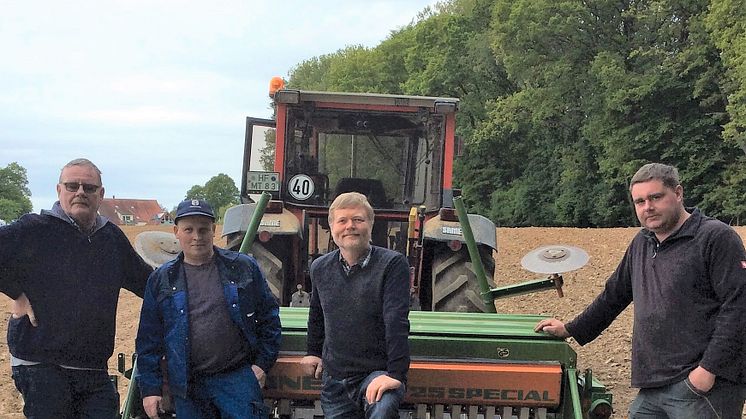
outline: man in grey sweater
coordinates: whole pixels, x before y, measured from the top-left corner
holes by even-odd
[[[329,221],[332,238],[339,248],[315,260],[311,266],[312,292],[308,322],[307,355],[301,362],[305,372],[323,380],[321,403],[326,418],[399,418],[398,407],[404,397],[406,380],[410,360],[408,342],[409,268],[405,256],[389,249],[370,245],[374,214],[365,196],[355,192],[340,194],[330,206]]]
[[[536,331],[543,331],[559,337],[572,337],[582,345],[595,339],[634,300],[634,323],[632,347],[632,385],[641,389],[629,410],[629,418],[676,419],[740,418],[746,396],[746,353],[745,349],[746,297],[746,254],[742,240],[732,228],[715,219],[704,216],[696,209],[683,207],[683,191],[676,168],[652,162],[638,170],[631,180],[630,191],[637,216],[643,228],[631,242],[620,264],[607,282],[604,290],[581,314],[566,324],[556,319],[545,319],[538,323]]]

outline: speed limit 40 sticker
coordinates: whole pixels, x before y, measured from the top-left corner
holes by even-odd
[[[306,200],[313,196],[314,191],[315,187],[313,180],[307,175],[303,174],[299,174],[294,176],[289,180],[288,185],[288,191],[293,198],[297,200]]]

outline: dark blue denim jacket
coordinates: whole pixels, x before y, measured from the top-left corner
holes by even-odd
[[[189,378],[188,307],[186,284],[183,266],[183,252],[177,258],[161,266],[149,278],[144,297],[136,343],[138,375],[138,382],[143,397],[153,395],[161,395],[162,375],[160,368],[160,360],[165,355],[167,360],[168,380],[172,394],[182,397],[186,397]],[[267,373],[277,358],[281,339],[281,331],[278,305],[254,259],[249,256],[215,247],[215,259],[223,286],[226,303],[231,318],[241,331],[252,351],[251,360]]]

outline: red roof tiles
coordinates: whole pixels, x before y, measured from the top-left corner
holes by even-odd
[[[117,225],[130,225],[159,224],[171,222],[170,214],[158,204],[157,200],[133,199],[104,198],[99,208],[99,214],[109,219]]]

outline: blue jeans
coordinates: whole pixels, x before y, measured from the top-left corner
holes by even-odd
[[[265,411],[259,384],[249,364],[245,366],[228,372],[194,378],[189,382],[188,399],[173,395],[175,411],[178,419],[210,419],[219,417],[223,419],[244,419],[265,418],[269,416]]]
[[[320,398],[322,409],[326,419],[332,419],[336,418],[343,419],[363,418],[374,419],[390,419],[399,418],[398,408],[405,395],[405,389],[404,385],[394,390],[385,391],[380,401],[369,404],[365,398],[367,388],[371,381],[381,375],[385,375],[385,371],[375,371],[368,375],[356,376],[340,380],[335,379],[323,373],[323,385]]]
[[[696,390],[687,377],[682,381],[658,388],[641,389],[629,409],[629,419],[741,419],[746,394],[746,385],[738,385],[721,379],[717,379],[712,389],[705,393]]]
[[[92,419],[114,418],[118,415],[119,403],[119,396],[113,383],[110,379],[107,371],[98,371],[70,369],[48,364],[12,366],[12,374],[16,387],[23,397],[24,401],[23,413],[29,419],[75,419],[79,418]]]

